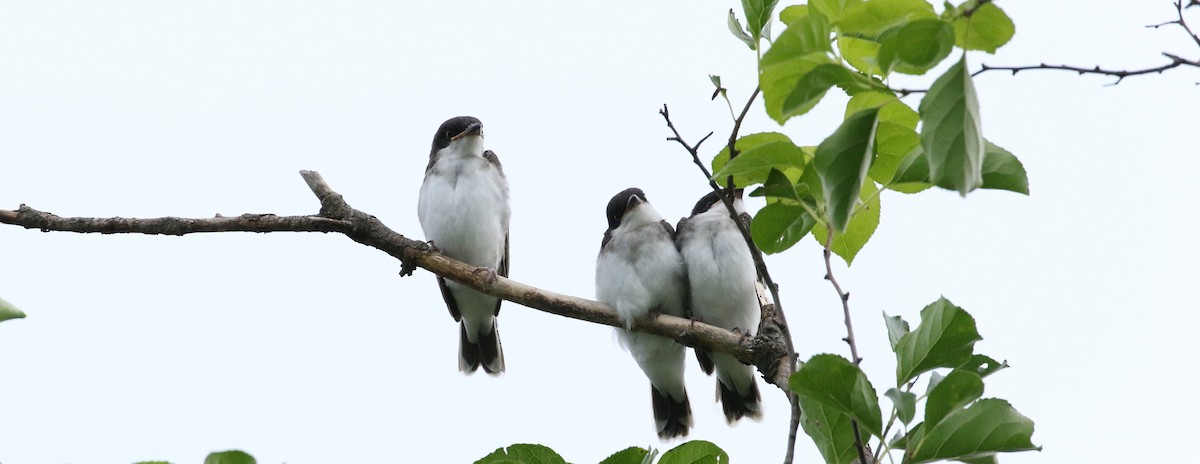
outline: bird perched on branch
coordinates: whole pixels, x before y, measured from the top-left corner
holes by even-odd
[[[671,227],[650,204],[641,189],[629,188],[615,195],[606,206],[608,228],[604,235],[596,266],[596,295],[598,300],[614,308],[625,325],[625,329],[617,329],[618,340],[632,355],[651,383],[651,400],[658,436],[663,439],[686,436],[692,424],[690,405],[683,381],[685,347],[671,339],[649,334],[629,331],[635,321],[656,314],[667,314],[684,317],[686,313],[687,284],[683,261],[674,243],[674,232]]]
[[[714,191],[702,197],[695,206],[690,217],[679,220],[676,242],[686,264],[693,319],[753,336],[757,329],[761,316],[756,286],[757,276],[753,259],[744,238],[718,193]],[[761,418],[760,396],[753,368],[725,353],[709,353],[696,348],[696,355],[703,371],[711,375],[715,369],[717,376],[717,397],[721,404],[727,422],[732,423],[744,417]],[[741,198],[734,198],[734,208],[740,214],[745,212]]]
[[[481,121],[473,117],[461,116],[445,120],[434,135],[429,161],[419,195],[418,214],[426,239],[445,255],[468,264],[484,268],[503,276],[509,276],[509,233],[510,213],[508,183],[496,154],[485,148]],[[505,371],[505,363],[496,321],[502,300],[437,276],[437,282],[450,313],[460,324],[459,370],[469,374],[481,367],[489,374],[496,375]]]

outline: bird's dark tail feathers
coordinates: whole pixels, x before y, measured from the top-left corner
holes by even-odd
[[[760,403],[760,396],[756,381],[752,377],[749,389],[745,395],[737,393],[736,389],[729,387],[718,380],[717,385],[718,395],[727,423],[731,424],[744,417],[748,417],[754,420],[760,420],[762,415]]]
[[[682,400],[678,402],[674,401],[670,396],[660,393],[658,389],[651,385],[652,401],[653,412],[659,437],[664,440],[687,435],[692,424],[690,404],[685,391]]]
[[[460,339],[459,370],[468,374],[474,373],[479,367],[483,367],[484,371],[490,375],[498,375],[505,371],[505,366],[502,348],[495,320],[493,320],[491,330],[486,334],[482,334],[479,338],[478,343],[471,343],[467,336],[465,325],[460,322]]]

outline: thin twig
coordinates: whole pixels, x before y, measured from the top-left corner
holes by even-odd
[[[823,250],[826,270],[825,279],[829,281],[835,289],[842,304],[844,315],[844,322],[847,329],[847,336],[844,340],[849,346],[852,356],[852,360],[857,366],[862,360],[858,355],[848,302],[850,294],[844,291],[833,274],[831,263],[831,247],[834,234],[831,226],[828,230],[827,239]]]
[[[824,245],[823,255],[826,271],[825,279],[830,281],[842,304],[844,315],[844,321],[847,331],[847,337],[843,339],[849,346],[854,364],[859,365],[862,360],[859,356],[856,344],[848,301],[850,294],[844,291],[836,279],[832,271],[831,258],[832,253],[831,249],[834,233],[831,225],[828,229],[827,238]],[[852,421],[857,451],[861,463],[867,463],[866,456],[863,443],[857,422]]]
[[[1176,23],[1184,29],[1198,46],[1200,46],[1200,37],[1191,29],[1183,15],[1184,6],[1181,0],[1177,0],[1174,4],[1177,12],[1177,19]],[[1199,4],[1196,0],[1192,0],[1186,7],[1190,7]]]

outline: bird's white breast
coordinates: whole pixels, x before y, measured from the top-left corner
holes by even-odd
[[[723,205],[691,218],[685,223],[686,230],[681,230],[681,253],[686,263],[692,300],[691,304],[694,317],[707,323],[727,328],[739,328],[744,332],[752,334],[756,332],[761,314],[755,289],[756,271],[747,245]]]
[[[507,182],[496,167],[478,155],[450,156],[443,154],[423,182],[419,196],[418,215],[427,240],[432,241],[443,253],[472,265],[496,269],[503,258],[505,238],[508,233],[510,213]]]
[[[656,221],[642,224],[623,226],[616,229],[597,260],[596,285],[597,298],[613,307],[628,327],[633,320],[645,317],[651,310],[682,317],[685,286],[683,261],[673,243]]]

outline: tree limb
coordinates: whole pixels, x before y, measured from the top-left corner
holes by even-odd
[[[301,175],[321,204],[320,213],[315,216],[279,216],[272,214],[247,214],[235,217],[191,218],[166,217],[156,218],[104,218],[62,217],[23,205],[16,210],[0,210],[0,222],[45,232],[58,231],[82,233],[172,235],[218,232],[314,232],[343,234],[356,242],[382,251],[400,260],[407,269],[419,267],[487,294],[549,313],[589,322],[617,327],[624,327],[615,310],[602,303],[539,289],[447,257],[422,241],[410,239],[390,229],[375,217],[353,208],[314,171],[301,171]],[[774,360],[787,354],[782,343],[769,337],[745,337],[722,328],[669,315],[660,315],[649,319],[635,321],[632,330],[668,337],[686,345],[714,352],[728,353],[770,375],[766,380],[786,387],[786,375],[780,377],[776,373],[780,368]]]
[[[1200,61],[1188,60],[1178,56],[1165,52],[1161,54],[1168,58],[1170,62],[1160,66],[1150,68],[1131,70],[1120,70],[1104,69],[1099,66],[1088,68],[1065,65],[1049,65],[1044,63],[1028,66],[990,66],[984,63],[981,69],[971,75],[975,76],[990,71],[1009,71],[1014,75],[1021,71],[1038,70],[1062,70],[1075,72],[1081,75],[1088,74],[1106,75],[1116,77],[1116,81],[1107,85],[1117,85],[1127,77],[1156,73],[1161,73],[1167,70],[1186,65],[1187,66],[1200,67]],[[905,93],[915,93],[918,91],[910,90]]]

